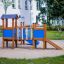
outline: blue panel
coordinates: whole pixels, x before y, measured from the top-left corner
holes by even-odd
[[[44,30],[34,30],[33,36],[35,37],[33,38],[44,38]],[[23,38],[26,38],[25,28],[24,30],[23,28]],[[28,31],[29,34],[28,37],[29,39],[31,37],[30,32],[31,32],[29,28]]]
[[[4,18],[6,19],[11,18],[15,18],[13,19],[17,18],[17,14],[5,14],[7,15],[3,14],[1,17],[1,19]]]
[[[33,38],[44,38],[44,30],[34,30],[33,36],[35,37]]]
[[[3,30],[3,37],[8,38],[12,38],[13,37],[13,33],[12,30]]]

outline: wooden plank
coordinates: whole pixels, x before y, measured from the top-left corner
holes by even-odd
[[[17,47],[17,19],[19,18],[16,18],[15,21],[15,27],[14,27],[16,30],[16,37],[14,37],[15,45],[16,49]]]
[[[21,24],[20,28],[21,32],[20,33],[22,36],[22,21],[21,23],[20,26]],[[22,41],[22,37],[21,40],[21,46],[23,44]]]
[[[44,24],[44,35],[43,44],[43,48],[46,49],[47,48],[46,37],[46,24]]]
[[[17,49],[17,40],[13,40],[15,41],[15,46]]]
[[[6,28],[8,28],[8,19],[6,19]]]
[[[12,43],[12,48],[14,48],[14,18],[12,18],[12,24],[13,32]]]
[[[4,48],[4,38],[2,36],[2,48]],[[4,28],[4,19],[2,19],[2,23],[3,27],[1,28]]]
[[[4,39],[2,37],[2,47],[3,49],[5,44],[4,43]]]
[[[33,43],[32,48],[36,48],[35,45],[34,35],[33,37],[32,35],[32,39]],[[34,30],[35,24],[33,23],[31,27],[33,28],[31,29]],[[33,31],[33,32],[34,32],[35,31]]]
[[[24,38],[24,40],[33,40],[30,38],[26,38],[28,39]]]
[[[14,28],[10,27],[6,28],[6,27],[2,29],[4,30],[12,30]]]
[[[12,44],[12,48],[14,48],[14,39],[13,37]]]
[[[44,38],[43,41],[43,49],[46,49],[47,48],[47,44]]]
[[[43,38],[34,38],[34,40],[38,40],[43,41],[45,39]]]
[[[23,40],[23,45],[25,45],[25,40]]]
[[[2,24],[4,29],[4,19],[2,19]]]
[[[44,30],[44,28],[40,27],[35,27],[34,30]]]
[[[35,40],[33,38],[33,44],[31,48],[34,48],[32,49],[36,48],[35,45]]]
[[[6,46],[8,49],[8,39],[6,42]]]

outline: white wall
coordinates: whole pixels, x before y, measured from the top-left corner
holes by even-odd
[[[28,2],[28,10],[25,10],[25,0],[21,0],[20,4],[21,6],[20,13],[21,11],[21,21],[25,23],[25,25],[30,25],[30,5],[29,7],[30,4],[28,0],[27,4]],[[23,17],[25,18],[22,18]]]
[[[15,1],[16,8],[14,9],[13,10],[12,5],[8,7],[7,12],[7,14],[16,14],[20,15],[20,10],[18,8],[18,0]],[[4,15],[4,7],[2,2],[0,2],[0,17],[0,19],[3,13]],[[11,20],[9,20],[10,22],[9,21],[9,26],[11,26]],[[2,25],[2,23],[1,18],[0,21],[0,25]]]
[[[31,23],[35,23],[36,21],[36,15],[38,15],[39,11],[37,11],[36,5],[36,1],[34,0],[32,0],[32,10],[30,12],[30,4],[29,0],[27,0],[28,2],[28,10],[25,10],[25,0],[20,0],[20,3],[19,4],[21,5],[21,9],[18,9],[18,0],[15,0],[15,7],[17,8],[13,9],[12,6],[9,6],[7,10],[7,14],[17,14],[22,16],[20,17],[24,17],[24,19],[22,18],[23,19],[19,20],[20,22],[18,23],[19,25],[22,20],[22,23],[24,20],[25,23],[25,25],[30,25]],[[3,4],[0,2],[2,5],[0,7],[0,18],[3,13],[4,15],[4,11]],[[0,21],[0,25],[2,25],[1,19]],[[11,25],[10,21],[9,23],[9,27]],[[30,14],[31,12],[31,16],[30,18]],[[31,20],[30,21],[30,19],[31,19]]]
[[[21,6],[21,11],[20,9],[21,15],[21,17],[25,17],[23,18],[25,19],[22,18],[22,23],[24,20],[25,23],[25,25],[29,25],[33,23],[36,23],[36,15],[38,15],[39,11],[38,12],[36,7],[38,7],[36,5],[36,1],[34,0],[32,0],[31,6],[32,4],[32,10],[30,10],[30,4],[29,0],[26,1],[28,1],[28,10],[25,10],[25,2],[26,0],[21,0],[20,4]]]

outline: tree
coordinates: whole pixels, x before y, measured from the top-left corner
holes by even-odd
[[[38,1],[45,1],[47,4],[47,20],[48,24],[50,20],[52,18],[61,18],[59,17],[64,18],[64,0],[35,0]],[[44,3],[40,3],[40,7],[42,4]],[[41,9],[42,9],[42,8],[41,7]],[[40,11],[41,11],[41,10],[40,9]]]
[[[4,6],[5,13],[6,15],[7,9],[10,5],[15,4],[13,3],[9,0],[3,0],[3,2],[2,2]]]
[[[42,23],[46,22],[45,18],[46,12],[46,7],[42,7],[42,3],[43,4],[47,1],[45,0],[35,0],[39,2],[39,5],[40,13],[38,14],[39,20],[42,20]]]

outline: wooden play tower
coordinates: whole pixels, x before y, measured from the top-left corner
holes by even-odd
[[[1,19],[2,17],[3,31],[3,36],[2,40],[3,40],[2,44],[2,48],[4,48],[5,46],[5,41],[6,43],[6,47],[9,47],[8,46],[8,41],[12,41],[12,47],[13,49],[16,45],[17,48],[17,45],[18,41],[21,41],[21,45],[25,45],[25,41],[28,41],[30,43],[26,45],[31,45],[33,49],[34,48],[37,48],[38,42],[39,41],[43,41],[43,45],[42,45],[44,50],[45,49],[47,48],[47,43],[48,43],[57,49],[63,49],[57,45],[49,40],[49,39],[46,38],[46,23],[45,23],[41,26],[37,25],[39,24],[33,23],[33,24],[29,26],[25,26],[24,23],[21,22],[19,27],[18,25],[17,27],[17,23],[18,17],[16,14],[10,14],[6,15],[2,15]],[[9,19],[12,19],[12,27],[8,27],[8,22],[11,22],[7,20]],[[18,34],[18,28],[20,32]],[[16,37],[19,35],[19,38]]]
[[[3,49],[5,45],[5,41],[6,43],[6,47],[8,47],[8,41],[12,41],[12,48],[14,48],[14,40],[16,44],[17,44],[16,40],[17,42],[16,37],[17,26],[17,22],[18,16],[15,14],[11,14],[9,15],[2,15],[1,19],[2,17],[3,30],[3,36],[2,40],[3,38],[2,47]],[[12,19],[12,27],[8,27],[8,22],[11,22],[7,20],[9,19]]]

